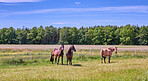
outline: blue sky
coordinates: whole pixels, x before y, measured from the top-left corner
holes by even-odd
[[[24,26],[30,28],[34,27],[34,26],[38,27],[42,25],[43,27],[52,25],[55,27],[62,27],[66,26],[71,27],[79,27],[84,26],[84,27],[100,25],[117,25],[119,26],[129,24],[133,25],[137,25],[138,24],[139,26],[144,25],[148,25],[148,0],[0,0],[0,28],[8,27],[21,28]]]

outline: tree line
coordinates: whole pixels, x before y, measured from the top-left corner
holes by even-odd
[[[121,26],[109,26],[111,25],[106,26],[102,26],[84,27],[79,28],[75,27],[67,27],[59,28],[51,26],[44,27],[42,26],[38,27],[34,27],[30,29],[28,28],[19,28],[15,29],[12,27],[8,28],[4,28],[0,29],[0,44],[77,44],[84,45],[82,44],[89,45],[148,45],[148,26],[141,26],[141,27],[133,25],[127,24],[129,25]]]

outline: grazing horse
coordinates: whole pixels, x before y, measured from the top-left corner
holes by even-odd
[[[58,63],[57,64],[59,64],[59,60],[61,55],[62,64],[63,66],[63,58],[64,52],[63,54],[64,49],[64,45],[60,45],[62,46],[58,49],[56,49],[56,48],[52,50],[50,61],[51,61],[53,65],[54,57],[55,55],[55,64],[56,64],[57,56],[58,58]]]
[[[110,59],[113,51],[115,51],[115,54],[117,54],[117,47],[111,47],[107,49],[102,49],[101,52],[101,63],[103,63],[103,57],[104,59],[104,63],[106,63],[105,58],[106,60],[106,56],[108,56],[108,61],[110,64]]]
[[[69,60],[69,64],[72,65],[72,63],[73,51],[76,51],[75,47],[73,46],[75,45],[71,45],[71,46],[66,53],[67,60],[67,64],[68,66],[68,62]]]

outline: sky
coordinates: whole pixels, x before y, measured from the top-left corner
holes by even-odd
[[[0,0],[0,28],[10,27],[19,28],[26,27],[30,28],[34,27],[38,27],[42,25],[43,27],[47,26],[62,27],[83,27],[96,26],[101,25],[105,26],[106,25],[114,25],[121,26],[129,24],[142,26],[143,25],[148,25],[148,0]]]

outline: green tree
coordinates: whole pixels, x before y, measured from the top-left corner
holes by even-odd
[[[8,28],[4,28],[0,30],[0,43],[3,44],[8,44]]]
[[[93,36],[94,32],[93,28],[89,28],[89,29],[87,33],[87,43],[85,44],[93,44],[92,38],[93,39],[94,38],[94,34]]]
[[[40,26],[37,30],[36,43],[39,44],[43,44],[44,38],[43,40],[45,33],[45,32],[42,26]]]
[[[121,26],[122,27],[117,27],[116,32],[115,30],[115,35],[114,44],[117,45],[121,44],[120,39],[121,38],[120,33],[123,27]]]
[[[79,32],[77,28],[75,27],[69,29],[70,36],[69,37],[69,42],[68,40],[69,44],[78,44],[78,36],[79,38],[78,34]]]
[[[54,28],[53,26],[47,27],[49,26],[45,27],[45,31],[44,38],[45,41],[43,42],[46,44],[54,44],[54,31],[55,33]]]
[[[139,41],[138,41],[140,37],[139,36],[140,32],[139,34],[140,30],[140,28],[137,24],[137,26],[133,25],[132,28],[133,26],[134,31],[133,35],[134,33],[134,37],[132,41],[133,41],[133,45],[139,45]]]
[[[60,41],[59,40],[60,29],[54,28],[53,28],[52,32],[53,30],[53,39],[52,43],[55,44],[56,44]]]
[[[89,44],[98,45],[96,44],[103,45],[119,45],[117,44],[126,45],[148,45],[148,26],[144,26],[140,27],[138,25],[136,26],[134,25],[132,26],[129,24],[125,26],[116,27],[118,26],[103,26],[85,27],[85,28],[83,27],[79,28],[79,29],[75,27],[69,27],[57,28],[52,26],[46,27],[45,26],[45,30],[41,25],[39,28],[35,27],[31,28],[32,29],[24,28],[15,30],[13,27],[8,28],[4,28],[0,29],[0,44],[58,44],[56,43],[63,44]]]
[[[122,31],[120,33],[121,38],[120,39],[121,45],[133,45],[134,43],[133,44],[133,40],[135,36],[134,32],[135,34],[134,30],[135,29],[131,27],[133,26],[127,25],[124,27],[123,27]]]
[[[105,43],[103,44],[108,45],[115,45],[116,43],[115,44],[116,39],[116,35],[115,32],[117,28],[116,26],[109,26],[111,25],[104,27],[104,32],[105,30],[104,34],[105,40],[104,39]]]
[[[27,35],[27,38],[30,44],[37,44],[38,42],[36,38],[38,33],[37,31],[37,27],[33,27]]]
[[[27,32],[27,27],[26,29],[22,28],[23,29],[17,29],[16,34],[16,43],[19,44],[26,44],[27,42],[27,34],[29,30]]]
[[[97,26],[94,30],[93,36],[94,34],[93,40],[92,38],[92,42],[95,46],[97,44],[98,45],[102,45],[104,42],[104,31],[103,27],[98,26],[98,28]]]
[[[16,36],[15,29],[12,27],[10,27],[7,32],[8,40],[8,44],[15,44],[16,42]]]
[[[88,28],[81,27],[79,30],[78,35],[78,41],[77,39],[78,43],[79,44],[86,44],[87,40],[87,34]]]
[[[138,40],[141,45],[148,45],[148,25],[146,28],[146,26],[142,26],[144,27],[141,27],[139,36],[139,40]]]
[[[71,28],[65,27],[61,29],[60,30],[60,35],[59,44],[69,44],[70,38],[70,34],[69,29]]]

